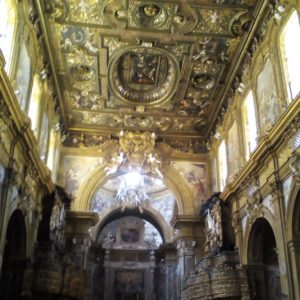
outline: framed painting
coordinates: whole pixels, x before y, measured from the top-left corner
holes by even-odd
[[[206,167],[207,167],[205,163],[189,162],[183,162],[176,161],[172,162],[172,167],[177,170],[184,179],[191,189],[197,201],[197,202],[201,203],[202,202],[206,199],[207,195],[207,172]]]
[[[28,99],[29,90],[31,79],[31,62],[30,57],[25,43],[23,40],[23,42],[20,49],[19,59],[18,59],[16,75],[15,82],[15,86],[16,96],[21,108],[25,110],[27,105]]]

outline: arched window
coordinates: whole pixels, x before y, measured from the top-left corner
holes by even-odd
[[[212,191],[214,192],[218,192],[219,190],[218,182],[217,161],[216,157],[212,157],[211,161],[212,161],[211,165],[212,179]]]
[[[5,70],[8,72],[10,67],[11,61],[14,34],[16,21],[16,13],[15,6],[12,0],[0,0],[0,48],[2,52],[6,62]]]
[[[49,122],[48,117],[46,112],[43,113],[43,114],[40,132],[39,143],[40,156],[42,160],[46,161],[48,147],[49,133]]]
[[[281,51],[284,67],[284,71],[289,97],[289,101],[293,100],[296,97],[300,90],[300,61],[299,57],[300,49],[300,26],[298,14],[295,10],[289,18],[281,34],[280,39]]]
[[[256,116],[253,95],[252,91],[250,91],[247,95],[242,105],[242,110],[243,128],[244,132],[245,148],[245,152],[246,160],[248,160],[250,156],[250,155],[255,149],[257,145],[257,133]]]
[[[224,140],[220,143],[218,151],[218,156],[219,174],[219,185],[220,191],[222,191],[226,185],[227,175],[228,171],[227,166],[227,156],[225,140]]]
[[[50,132],[50,138],[48,150],[47,165],[49,169],[53,172],[54,168],[55,149],[55,141],[56,139],[55,130],[52,128]]]
[[[38,137],[38,130],[39,110],[40,105],[41,89],[41,83],[38,75],[35,75],[34,78],[31,95],[29,108],[28,115],[31,120],[31,127],[36,137]]]

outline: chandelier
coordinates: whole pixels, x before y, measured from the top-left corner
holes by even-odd
[[[138,207],[139,211],[143,214],[143,207],[149,202],[149,196],[146,192],[146,188],[144,184],[144,179],[142,174],[153,175],[162,179],[162,175],[159,169],[161,166],[161,161],[158,157],[158,154],[154,151],[155,141],[156,137],[154,133],[146,132],[134,132],[130,131],[126,132],[121,131],[119,135],[119,146],[110,156],[107,165],[105,169],[108,174],[117,173],[125,174],[124,179],[120,184],[115,194],[115,198],[121,207],[122,212],[127,208],[133,208]]]
[[[131,209],[137,207],[142,214],[143,212],[143,207],[148,204],[149,197],[146,192],[146,188],[144,184],[143,176],[139,173],[135,172],[130,172],[125,175],[124,180],[120,184],[115,194],[115,198],[121,206],[122,213],[126,208]]]

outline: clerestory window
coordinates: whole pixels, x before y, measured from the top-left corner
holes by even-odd
[[[289,98],[289,102],[293,100],[298,94],[300,90],[300,61],[299,57],[300,49],[300,23],[298,14],[295,10],[289,18],[285,26],[284,27],[280,37],[281,52],[284,68],[284,72],[288,93]]]

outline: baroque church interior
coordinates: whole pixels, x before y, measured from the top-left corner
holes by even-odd
[[[7,0],[0,0],[0,299],[91,300],[285,299],[300,299],[300,46],[300,0]]]

